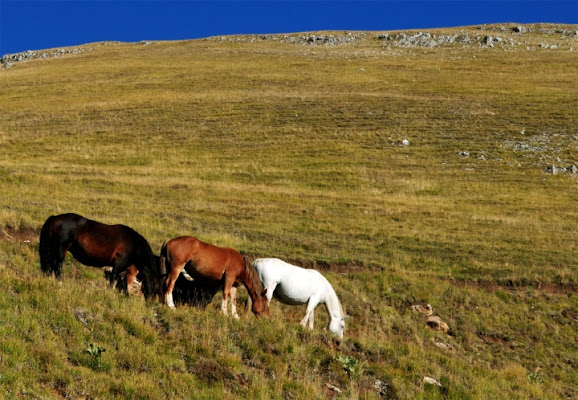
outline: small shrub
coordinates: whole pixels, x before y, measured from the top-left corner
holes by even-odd
[[[207,384],[212,385],[216,384],[216,383],[228,381],[235,378],[234,373],[226,367],[222,366],[214,360],[205,358],[202,358],[194,363],[193,368],[189,371],[195,374],[199,380]]]
[[[365,363],[358,360],[353,357],[349,356],[344,356],[338,355],[333,358],[339,362],[350,377],[359,378],[363,373],[363,366]]]
[[[543,378],[536,373],[529,373],[528,376],[528,381],[532,383],[534,383],[543,384],[544,382]]]
[[[70,356],[70,360],[73,364],[80,365],[87,367],[97,372],[103,372],[108,371],[112,368],[111,364],[107,363],[102,360],[102,355],[106,350],[105,348],[94,344],[95,343],[90,343],[88,347],[80,354],[77,353]]]

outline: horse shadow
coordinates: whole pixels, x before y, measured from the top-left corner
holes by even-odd
[[[187,280],[184,276],[179,275],[173,290],[173,295],[175,304],[186,305],[192,306],[204,310],[212,301],[216,293],[223,288],[221,283],[213,284],[205,282],[191,281]],[[126,274],[122,273],[118,276],[115,287],[120,291],[127,286],[129,295],[142,295],[142,276],[139,272],[131,284],[127,285],[126,278]],[[110,280],[112,276],[112,266],[103,268],[105,279]],[[160,257],[155,255],[155,261],[158,268],[160,265]]]

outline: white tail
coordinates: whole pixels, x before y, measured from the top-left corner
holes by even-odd
[[[186,279],[189,281],[194,281],[194,278],[189,275],[184,268],[181,271],[181,275]]]

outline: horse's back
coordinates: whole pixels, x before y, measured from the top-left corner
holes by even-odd
[[[258,273],[264,285],[275,284],[274,296],[285,304],[301,304],[307,302],[312,297],[316,297],[321,301],[325,297],[327,281],[322,274],[313,269],[307,269],[296,266],[276,258],[268,258],[264,259],[257,259],[253,264]]]
[[[253,264],[261,277],[272,278],[276,280],[289,279],[293,277],[298,280],[303,279],[311,280],[312,278],[315,282],[320,277],[324,279],[322,275],[317,271],[313,269],[308,269],[296,266],[277,258],[259,258],[254,261]]]
[[[67,213],[49,217],[50,226],[53,231],[58,231],[63,236],[75,236],[81,233],[87,233],[96,238],[100,238],[102,241],[107,236],[109,241],[112,237],[117,240],[123,237],[130,237],[136,232],[127,226],[118,224],[116,225],[110,225],[89,219],[78,214],[72,213]]]
[[[220,280],[227,269],[231,273],[238,275],[244,272],[245,264],[243,256],[237,251],[231,248],[216,246],[202,241],[191,236],[182,236],[169,240],[166,244],[166,250],[173,267],[186,264],[188,273],[194,278],[200,279],[205,278],[212,280]]]
[[[119,256],[134,262],[133,255],[138,251],[141,256],[145,257],[152,253],[147,241],[139,234],[128,226],[120,224],[111,225],[92,220],[73,213],[68,213],[55,216],[52,223],[53,229],[58,230],[61,242],[73,255],[79,261],[84,264],[98,267],[112,265]]]
[[[50,235],[55,235],[60,238],[61,241],[72,240],[78,233],[88,220],[80,215],[73,213],[66,213],[57,215],[51,216],[46,220],[45,225]]]
[[[173,255],[180,256],[194,261],[194,258],[223,257],[233,255],[239,255],[241,259],[242,257],[236,250],[229,248],[216,246],[202,241],[192,236],[181,236],[169,240],[165,244],[167,251]]]
[[[172,255],[172,257],[183,258],[191,259],[192,255],[200,251],[203,251],[203,249],[210,245],[201,241],[195,237],[189,236],[179,236],[181,237],[176,237],[169,240],[165,243],[166,251]]]

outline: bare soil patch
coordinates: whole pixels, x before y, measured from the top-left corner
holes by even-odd
[[[38,240],[39,234],[37,230],[33,228],[27,227],[16,228],[12,226],[8,225],[1,228],[0,233],[0,239],[13,241],[18,242],[32,242]]]
[[[482,281],[480,280],[476,281],[448,280],[452,285],[460,287],[469,287],[481,289],[492,293],[501,290],[515,291],[533,289],[538,290],[546,294],[559,295],[578,294],[578,289],[574,284],[552,283],[547,283],[527,281],[522,281],[518,282],[512,281],[500,282]]]

